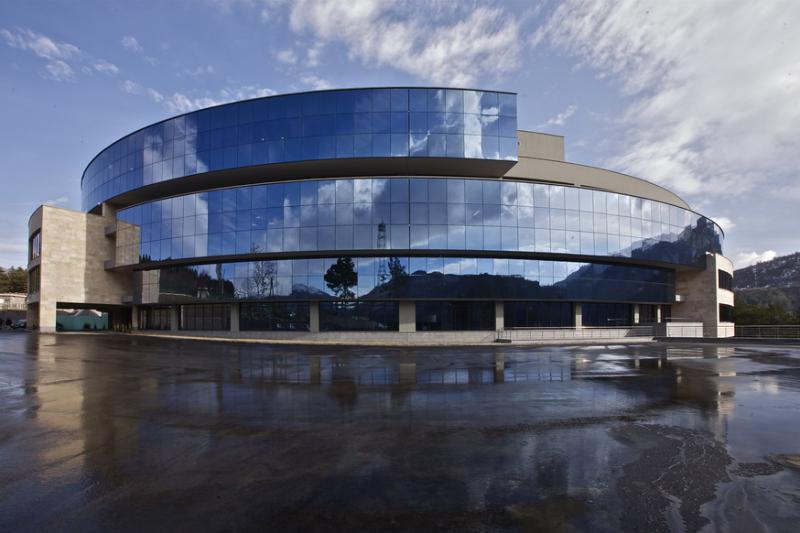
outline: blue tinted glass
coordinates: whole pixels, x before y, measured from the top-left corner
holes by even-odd
[[[409,89],[409,107],[410,111],[427,112],[427,98],[428,98],[426,89]]]
[[[517,112],[516,107],[516,95],[510,94],[502,93],[498,95],[499,103],[500,115],[509,116],[516,116]]]
[[[391,89],[391,111],[408,111],[409,107],[409,94],[408,96],[409,91],[406,89]]]
[[[407,133],[409,130],[409,118],[408,113],[402,112],[391,112],[391,129],[392,133]]]
[[[391,155],[394,157],[398,157],[407,156],[409,152],[409,138],[407,134],[391,134]]]
[[[372,112],[386,112],[390,111],[391,103],[390,105],[391,95],[390,90],[386,89],[374,89],[370,91],[372,94]]]
[[[388,157],[391,153],[391,139],[389,134],[374,134],[372,137],[372,155],[375,157]]]
[[[372,121],[372,133],[378,133],[382,134],[389,133],[391,128],[391,117],[390,113],[384,112],[379,113],[374,113],[371,115]]]
[[[444,112],[446,109],[446,98],[445,100],[446,93],[444,89],[427,89],[428,97],[427,108],[428,112]]]

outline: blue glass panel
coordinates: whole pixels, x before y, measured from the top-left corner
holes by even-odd
[[[409,91],[406,89],[391,89],[391,111],[408,111],[409,107]]]
[[[427,98],[428,98],[426,89],[409,89],[409,107],[410,111],[415,112],[427,112]]]

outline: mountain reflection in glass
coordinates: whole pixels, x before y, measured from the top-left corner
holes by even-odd
[[[414,299],[472,299],[626,301],[669,303],[674,300],[674,273],[666,269],[621,265],[606,265],[560,261],[434,257],[380,257],[362,258],[336,257],[336,258],[257,261],[173,267],[138,272],[136,301],[143,304],[176,303],[211,300],[231,301],[236,300],[342,300],[342,287],[332,283],[330,273],[343,264],[352,265],[352,275],[336,275],[347,280],[348,301]]]

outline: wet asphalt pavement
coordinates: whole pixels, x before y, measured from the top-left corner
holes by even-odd
[[[223,530],[508,531],[797,531],[800,502],[800,347],[653,344],[582,347],[386,348],[373,347],[269,346],[108,335],[44,335],[0,331],[0,531],[219,531]]]

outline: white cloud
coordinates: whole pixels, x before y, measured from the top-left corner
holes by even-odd
[[[691,2],[571,0],[557,6],[544,26],[533,36],[532,43],[546,43],[579,59],[579,64],[596,70],[599,76],[614,79],[631,102],[619,125],[628,131],[627,144],[616,149],[607,165],[655,181],[687,194],[741,194],[751,190],[768,177],[786,179],[797,172],[793,162],[800,147],[797,125],[800,120],[800,41],[795,34],[800,24],[800,3],[790,0],[756,3],[715,1]]]
[[[56,206],[68,203],[69,199],[69,198],[65,196],[61,196],[59,197],[54,199],[48,200],[44,202],[45,205]]]
[[[298,61],[295,52],[291,49],[284,49],[286,50],[281,50],[276,53],[275,56],[278,61],[285,64],[294,64]]]
[[[121,41],[121,45],[126,49],[136,53],[142,53],[144,49],[139,43],[137,39],[133,36],[127,35],[122,37]]]
[[[469,85],[480,75],[496,75],[510,72],[519,64],[520,42],[519,21],[500,8],[480,6],[464,14],[462,4],[430,3],[420,7],[420,2],[391,2],[380,0],[354,0],[347,2],[335,0],[297,0],[291,4],[290,27],[298,33],[309,33],[321,44],[337,42],[346,46],[350,59],[357,59],[369,66],[390,66],[431,82],[449,85]]]
[[[143,89],[140,84],[131,80],[125,80],[122,85],[123,91],[129,94],[137,95],[141,93]]]
[[[563,112],[559,113],[554,117],[547,120],[545,124],[539,126],[539,127],[548,126],[564,126],[566,122],[577,110],[577,105],[569,105]]]
[[[772,250],[767,250],[766,252],[760,253],[754,251],[750,252],[741,252],[737,254],[733,262],[737,270],[757,263],[773,260],[778,254]]]
[[[197,97],[191,97],[179,92],[174,93],[172,96],[164,98],[163,102],[167,109],[172,113],[184,113],[229,102],[272,95],[277,94],[273,89],[247,85],[249,86],[231,87],[227,87],[220,89],[218,97],[207,96]]]
[[[187,69],[182,72],[182,74],[195,78],[200,78],[205,76],[209,76],[215,74],[215,70],[214,66],[209,64],[210,65],[205,65],[199,66],[193,69]]]
[[[69,43],[56,41],[47,36],[40,34],[29,29],[19,28],[15,28],[14,30],[0,29],[0,34],[9,46],[16,48],[30,51],[42,58],[50,60],[64,60],[81,55],[81,50],[76,46]]]
[[[225,102],[239,100],[249,99],[274,95],[277,94],[274,90],[267,88],[250,85],[244,85],[236,88],[226,87],[219,91],[221,99]]]
[[[306,59],[305,64],[309,67],[315,67],[319,66],[320,62],[321,55],[324,48],[324,43],[320,42],[317,42],[306,50]]]
[[[300,78],[302,83],[311,87],[315,90],[322,90],[329,89],[333,86],[326,80],[315,75],[307,75]]]
[[[164,100],[164,96],[158,91],[154,89],[150,88],[148,88],[147,90],[146,88],[146,93],[151,99],[157,103],[159,103],[163,101]]]
[[[59,81],[75,81],[75,72],[73,68],[66,60],[71,59],[80,59],[84,54],[77,46],[64,42],[59,42],[49,37],[26,28],[17,28],[10,30],[4,28],[0,30],[0,35],[10,47],[31,52],[37,56],[47,61],[41,74],[43,78]]]
[[[93,68],[97,71],[109,75],[115,75],[119,73],[120,69],[115,65],[103,59],[99,59],[94,63]]]
[[[727,232],[732,229],[736,226],[735,222],[729,218],[724,216],[720,216],[718,217],[709,217],[720,226],[724,232],[728,233]]]
[[[42,73],[43,77],[57,81],[68,81],[70,82],[75,80],[75,75],[74,71],[70,66],[70,65],[60,60],[56,60],[46,63],[44,72]]]

